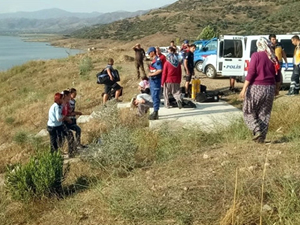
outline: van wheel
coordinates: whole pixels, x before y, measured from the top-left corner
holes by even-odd
[[[198,61],[195,65],[196,68],[198,72],[202,72],[202,67],[203,61]]]
[[[212,79],[216,78],[217,75],[216,72],[215,68],[211,65],[208,65],[206,69],[205,73],[207,77]]]

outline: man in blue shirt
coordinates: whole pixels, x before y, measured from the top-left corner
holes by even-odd
[[[150,86],[151,98],[152,96],[154,112],[149,116],[149,120],[157,120],[158,118],[158,112],[160,104],[160,97],[161,85],[162,67],[162,63],[160,59],[156,54],[156,50],[155,47],[150,47],[147,52],[149,56],[153,59],[150,65],[149,64],[149,69],[150,71],[148,75],[149,76]]]

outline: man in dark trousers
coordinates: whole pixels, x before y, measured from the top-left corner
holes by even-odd
[[[300,87],[299,83],[300,71],[300,39],[298,35],[296,35],[291,38],[292,43],[295,47],[293,59],[293,75],[292,73],[290,88],[287,94],[288,95],[292,96],[295,95],[299,95],[299,91]]]
[[[140,72],[139,70],[140,66],[143,73],[144,76],[146,76],[146,74],[144,68],[143,60],[145,56],[145,52],[143,48],[141,48],[140,44],[136,44],[133,48],[133,49],[135,52],[135,63],[137,74],[137,78],[140,79]]]
[[[161,86],[162,68],[162,64],[161,60],[157,55],[156,48],[154,47],[150,47],[147,52],[152,59],[152,61],[150,65],[149,66],[149,75],[148,73],[150,84],[150,90],[153,103],[154,112],[149,116],[149,120],[157,120],[158,118],[158,112],[160,105],[160,96]]]
[[[196,45],[195,44],[191,44],[193,45],[190,45],[189,50],[186,55],[184,59],[184,66],[186,74],[185,92],[185,97],[188,97],[189,95],[189,84],[193,75],[195,75],[194,70],[194,53],[196,49]]]

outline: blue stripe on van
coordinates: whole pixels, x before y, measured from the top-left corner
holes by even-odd
[[[293,63],[288,63],[288,68],[293,68]],[[283,62],[282,67],[285,68],[286,64],[285,62],[284,64]]]

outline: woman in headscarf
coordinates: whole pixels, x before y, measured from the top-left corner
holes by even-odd
[[[279,93],[281,78],[280,66],[269,41],[265,38],[262,37],[257,40],[257,52],[252,54],[247,76],[242,90],[239,96],[244,99],[243,110],[244,120],[249,129],[253,132],[253,141],[260,143],[264,143],[267,134],[271,113],[274,97]]]
[[[182,73],[181,70],[181,65],[179,61],[178,57],[173,47],[169,47],[168,52],[169,50],[169,53],[166,58],[166,61],[163,68],[161,84],[163,86],[164,90],[164,103],[166,108],[170,108],[169,101],[169,93],[173,95],[173,96],[176,100],[178,105],[178,108],[181,109],[182,107],[181,91],[180,86]]]

